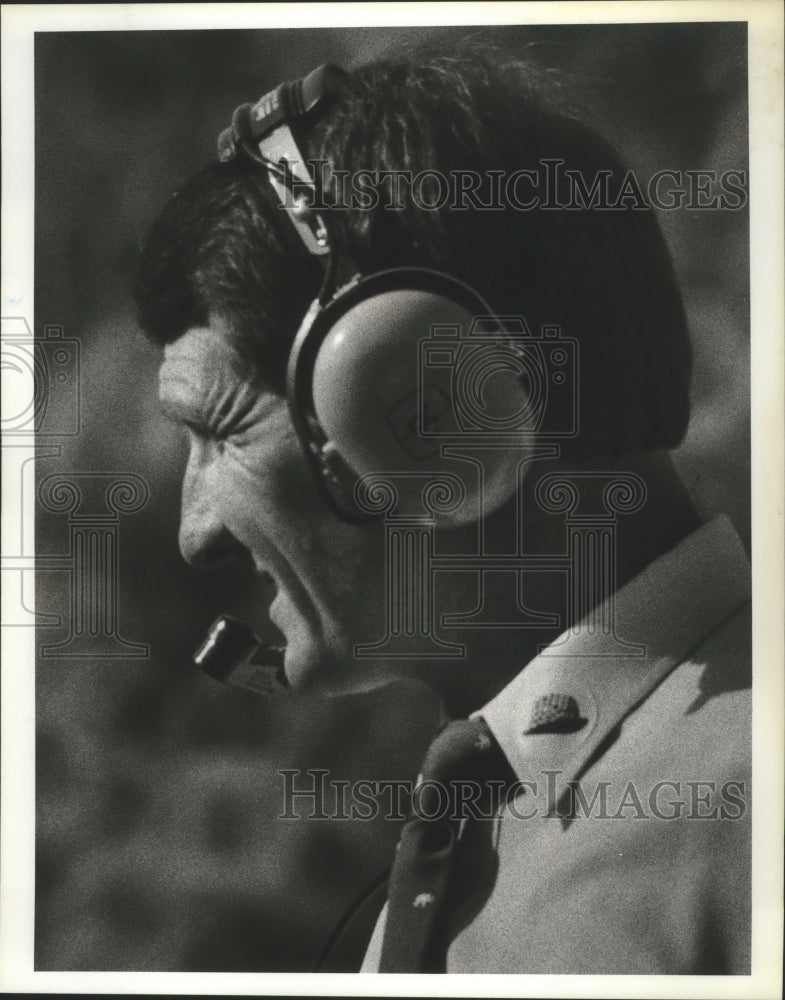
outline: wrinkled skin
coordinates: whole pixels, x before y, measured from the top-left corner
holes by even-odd
[[[296,688],[318,687],[332,692],[366,690],[392,677],[395,668],[378,660],[354,660],[354,644],[377,641],[384,635],[384,535],[381,523],[356,526],[342,523],[327,509],[314,483],[292,425],[285,399],[265,387],[233,345],[231,332],[220,317],[212,317],[207,327],[192,328],[166,348],[160,375],[160,396],[163,412],[188,430],[189,456],[183,484],[180,541],[181,553],[190,564],[203,567],[229,559],[252,559],[258,573],[270,575],[277,589],[269,615],[286,639],[285,668],[290,685]]]

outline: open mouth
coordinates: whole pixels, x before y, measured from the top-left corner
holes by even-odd
[[[272,695],[288,687],[284,666],[286,643],[282,634],[279,640],[267,641],[260,639],[251,626],[229,615],[221,615],[212,625],[203,641],[193,657],[193,662],[212,677],[222,682],[252,690],[263,695]],[[268,611],[278,592],[278,583],[271,573],[259,567],[256,572],[264,591],[264,604]]]

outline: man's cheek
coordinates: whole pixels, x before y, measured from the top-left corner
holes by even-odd
[[[253,503],[268,502],[274,510],[291,512],[301,507],[312,509],[317,492],[304,458],[298,448],[272,449],[260,447],[227,444],[223,457],[224,472],[230,489],[239,488]]]

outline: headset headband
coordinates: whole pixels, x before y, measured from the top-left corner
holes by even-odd
[[[219,161],[228,162],[241,152],[267,168],[271,183],[310,254],[321,256],[330,253],[327,227],[321,215],[311,209],[317,194],[314,180],[300,151],[290,126],[312,126],[324,112],[348,75],[336,65],[324,64],[300,80],[281,83],[278,87],[262,96],[255,104],[242,104],[234,110],[231,125],[220,133],[217,144]]]

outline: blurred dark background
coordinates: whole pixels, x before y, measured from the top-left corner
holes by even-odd
[[[62,442],[61,457],[39,459],[38,476],[67,471],[135,473],[149,484],[149,503],[119,520],[120,632],[126,640],[150,645],[147,659],[40,658],[37,673],[37,777],[36,968],[44,970],[307,970],[348,902],[387,864],[397,833],[395,822],[282,821],[280,768],[328,767],[335,778],[409,778],[415,773],[436,718],[433,704],[415,689],[399,686],[377,694],[325,703],[301,697],[271,704],[221,687],[192,671],[188,657],[217,612],[227,610],[260,622],[253,580],[228,572],[202,577],[181,563],[176,542],[183,443],[157,413],[157,353],[137,331],[130,292],[141,241],[164,200],[181,181],[214,156],[215,138],[235,106],[328,60],[348,67],[426,41],[449,48],[457,37],[478,34],[560,73],[565,91],[575,94],[644,179],[659,169],[747,170],[746,37],[744,24],[594,26],[46,33],[36,36],[36,333],[55,323],[81,344],[82,433]],[[746,541],[749,537],[749,329],[747,212],[681,210],[659,213],[682,283],[695,346],[694,417],[677,462],[703,513],[727,512]],[[38,573],[38,609],[70,619],[68,574],[46,569]],[[68,550],[67,518],[38,510],[37,552],[56,556]],[[60,642],[68,631],[50,627],[39,632],[39,644]]]

